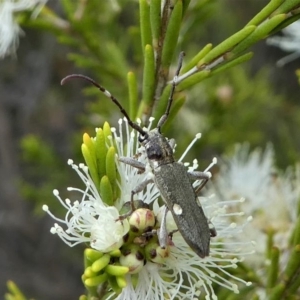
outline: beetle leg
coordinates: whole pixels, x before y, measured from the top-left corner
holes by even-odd
[[[144,164],[133,158],[125,157],[119,157],[118,160],[123,163],[127,164],[135,168],[139,169],[139,170],[142,174],[145,170],[145,164]]]
[[[208,181],[211,177],[211,173],[210,172],[206,172],[194,171],[192,172],[188,172],[188,175],[191,179],[196,180],[204,180],[201,183],[195,190],[196,195],[198,196],[203,187],[205,186]]]
[[[142,182],[131,191],[131,198],[130,202],[131,204],[131,208],[128,212],[124,214],[119,216],[118,220],[123,220],[128,217],[135,211],[134,200],[134,195],[142,191],[148,184],[153,182],[153,181],[152,177],[151,179],[147,179]]]
[[[167,230],[166,219],[168,211],[168,207],[166,205],[162,216],[161,225],[158,234],[158,238],[159,244],[162,249],[165,249],[167,245],[168,241],[168,234]]]
[[[217,236],[217,232],[214,226],[210,220],[207,220],[208,222],[210,232],[210,236],[213,237]]]

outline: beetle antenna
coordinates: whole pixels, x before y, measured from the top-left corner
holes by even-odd
[[[162,127],[166,121],[169,115],[172,103],[175,90],[177,83],[178,76],[180,72],[182,65],[183,59],[185,55],[184,51],[180,52],[179,57],[178,66],[174,77],[172,81],[172,85],[169,98],[168,101],[167,107],[165,112],[160,119],[157,125],[158,130],[160,133]]]
[[[78,74],[72,74],[65,77],[61,80],[61,85],[63,85],[68,81],[71,79],[78,78],[83,79],[94,85],[96,87],[107,97],[111,99],[112,102],[116,104],[119,108],[121,112],[127,120],[129,124],[133,129],[137,130],[140,134],[144,136],[148,134],[137,124],[132,121],[128,115],[126,111],[117,99],[107,90],[92,79],[89,77],[84,75]]]

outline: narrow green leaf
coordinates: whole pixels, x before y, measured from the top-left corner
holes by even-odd
[[[250,35],[256,28],[256,26],[252,25],[251,25],[244,28],[230,37],[214,48],[205,56],[203,60],[202,60],[204,64],[210,63],[211,62],[218,57],[224,54],[228,51],[232,49],[234,46],[238,44]]]
[[[300,244],[300,217],[299,215],[295,224],[295,227],[292,234],[292,245],[296,246],[296,245]]]
[[[158,42],[161,32],[161,0],[151,0],[150,3],[150,20],[152,33],[153,39],[153,46],[154,50],[156,50],[158,46]]]
[[[167,29],[163,46],[162,55],[162,66],[164,70],[165,74],[167,74],[173,58],[177,43],[181,24],[182,20],[182,0],[178,0],[171,14]]]
[[[189,3],[190,5],[191,0],[184,0],[182,1],[183,5],[183,11],[182,9],[183,13],[183,15],[182,13],[183,17],[188,9]]]
[[[284,1],[280,7],[274,12],[277,14],[286,13],[290,12],[293,8],[298,6],[299,4],[300,6],[300,0],[288,0]]]
[[[181,91],[191,87],[196,84],[200,82],[209,77],[209,76],[211,72],[210,70],[204,70],[202,71],[192,75],[181,82],[177,87],[179,91]]]
[[[282,297],[285,290],[285,285],[282,283],[278,284],[276,287],[275,286],[272,290],[270,294],[268,299],[271,300],[280,300],[284,299]]]
[[[209,52],[210,52],[213,46],[212,44],[207,44],[203,49],[186,64],[182,69],[180,73],[180,74],[184,74],[185,73],[191,69],[198,64],[199,61]]]
[[[152,45],[152,36],[151,32],[150,15],[150,8],[148,3],[147,0],[141,0],[139,1],[140,7],[140,26],[141,34],[142,48],[143,52],[147,44]]]
[[[285,277],[289,280],[297,273],[295,272],[300,272],[300,244],[299,244],[295,246],[291,253],[289,257],[289,260],[285,270]]]
[[[288,26],[293,23],[300,19],[300,14],[295,14],[297,15],[294,15],[285,20],[273,29],[272,30],[269,34],[270,35],[272,35],[277,32]]]
[[[165,112],[167,105],[168,100],[170,95],[171,87],[171,86],[169,83],[164,89],[162,94],[158,101],[157,102],[153,116],[155,118],[156,122],[158,122],[160,118]]]
[[[230,61],[226,62],[212,70],[210,76],[213,76],[224,71],[225,70],[233,67],[237,65],[247,61],[251,59],[253,56],[253,52],[249,52],[245,54],[238,57],[237,58]]]
[[[287,294],[291,294],[292,295],[296,294],[298,289],[300,288],[300,276],[294,276],[292,281],[290,281],[288,286],[287,289]]]
[[[128,72],[127,77],[128,86],[129,94],[129,115],[132,120],[135,120],[137,116],[138,103],[138,99],[137,82],[135,74],[132,72]]]
[[[272,14],[280,5],[284,0],[271,0],[255,17],[250,20],[246,26],[253,25],[258,25]]]
[[[282,14],[281,15],[277,15],[273,17],[266,21],[256,28],[257,29],[253,32],[245,39],[240,43],[231,51],[233,54],[237,54],[243,51],[258,41],[268,36],[268,35],[272,30],[274,28],[277,26],[286,19],[286,15]]]
[[[153,48],[151,45],[146,45],[144,54],[145,56],[144,64],[143,85],[143,102],[151,109],[153,105],[154,100],[155,86],[155,61],[154,57]]]
[[[178,113],[185,103],[187,97],[183,96],[181,97],[180,97],[175,100],[174,101],[171,109],[170,114],[164,126],[164,130],[168,130],[170,127],[172,123],[176,117]]]

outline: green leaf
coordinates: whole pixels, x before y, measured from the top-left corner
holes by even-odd
[[[140,5],[140,26],[141,34],[142,48],[143,52],[147,44],[152,45],[152,36],[151,32],[150,15],[150,8],[148,2],[145,0],[141,0],[139,1]]]
[[[168,72],[167,72],[171,64],[173,58],[177,43],[181,24],[182,20],[182,1],[178,0],[171,14],[167,29],[163,46],[162,55],[162,62],[163,72],[164,72],[166,76]]]

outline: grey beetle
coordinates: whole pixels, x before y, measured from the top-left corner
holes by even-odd
[[[174,77],[166,111],[159,121],[156,128],[148,132],[144,130],[137,124],[132,121],[125,110],[116,98],[108,91],[90,78],[79,74],[73,74],[64,78],[61,82],[62,85],[68,80],[74,78],[81,78],[86,80],[94,85],[117,105],[131,127],[140,133],[139,141],[145,148],[148,160],[154,174],[153,179],[147,179],[131,191],[131,211],[127,216],[134,210],[134,195],[142,190],[150,183],[154,181],[166,206],[161,225],[158,233],[159,243],[162,248],[166,247],[169,233],[166,228],[166,217],[168,210],[170,210],[179,231],[186,242],[196,254],[203,258],[209,255],[211,237],[216,236],[216,231],[212,224],[208,221],[201,206],[197,201],[199,193],[212,175],[208,172],[187,172],[184,165],[175,161],[173,154],[174,141],[166,139],[161,133],[161,129],[168,117],[173,100],[173,96],[177,82],[177,78],[181,69],[184,53],[181,51],[178,67]],[[145,170],[145,165],[133,158],[121,157],[119,160],[143,171]],[[199,180],[203,180],[199,186],[194,190],[191,180]]]

